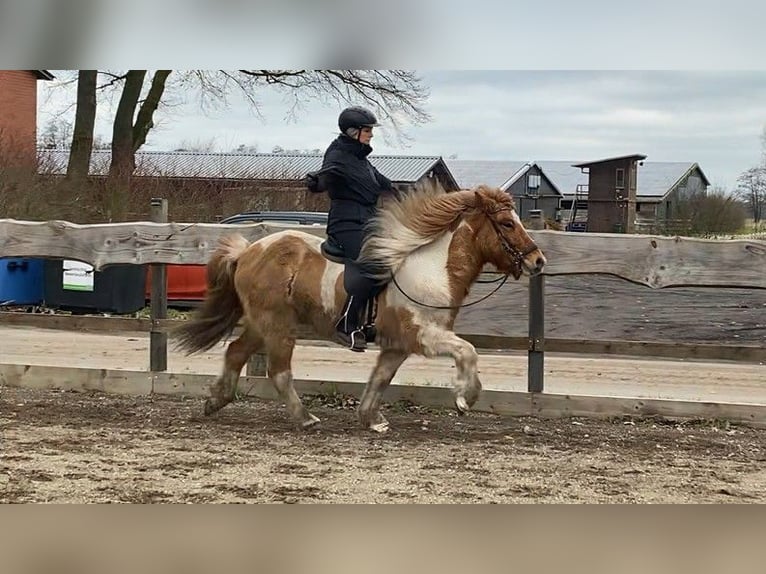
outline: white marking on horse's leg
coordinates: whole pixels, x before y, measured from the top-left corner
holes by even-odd
[[[320,419],[314,415],[310,413],[307,414],[309,418],[302,423],[302,427],[305,429],[311,428],[320,422]]]
[[[338,277],[344,268],[340,265],[326,261],[324,271],[321,280],[321,302],[324,312],[330,315],[336,315],[336,310],[335,289]]]
[[[291,366],[292,357],[295,344],[294,338],[277,335],[267,341],[268,351],[268,375],[282,398],[285,402],[289,413],[292,419],[303,427],[307,427],[317,423],[318,419],[310,414],[303,404],[294,387]]]
[[[308,428],[318,423],[320,419],[308,412],[294,388],[293,383],[293,377],[291,371],[283,371],[271,377],[272,380],[280,395],[286,404],[288,412],[293,420],[300,424],[304,428]]]
[[[388,421],[384,419],[382,422],[371,424],[368,429],[381,434],[388,432],[390,427]]]
[[[358,409],[358,417],[362,425],[378,432],[385,432],[389,424],[379,411],[383,394],[393,378],[398,369],[406,359],[408,354],[400,350],[382,349],[379,355],[377,363],[372,372],[362,395]]]
[[[481,384],[478,377],[478,355],[473,345],[459,337],[454,333],[436,325],[431,324],[422,328],[420,334],[420,342],[426,356],[441,356],[448,355],[453,357],[457,371],[454,385],[456,396],[456,406],[459,412],[466,412],[473,406],[478,398],[481,390]]]

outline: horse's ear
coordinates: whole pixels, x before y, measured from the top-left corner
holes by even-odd
[[[474,207],[479,211],[484,211],[486,207],[486,200],[479,190],[474,191]]]

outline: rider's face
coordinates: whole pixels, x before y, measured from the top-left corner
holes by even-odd
[[[359,138],[360,143],[365,144],[369,144],[373,136],[373,127],[361,127],[359,134]]]

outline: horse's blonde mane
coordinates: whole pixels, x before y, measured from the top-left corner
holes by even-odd
[[[499,190],[483,186],[470,190],[465,190],[447,193],[440,184],[430,181],[418,183],[412,191],[399,198],[387,200],[380,208],[377,215],[370,222],[359,260],[377,270],[383,275],[396,270],[410,253],[419,248],[432,242],[457,223],[467,212],[477,208],[477,192],[481,193],[487,201],[513,205],[512,198],[506,193]]]

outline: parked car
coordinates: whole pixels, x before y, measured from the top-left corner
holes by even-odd
[[[324,212],[271,211],[254,211],[252,212],[246,212],[230,216],[221,220],[220,223],[226,224],[265,222],[294,223],[304,225],[326,225],[328,214]]]
[[[206,265],[167,265],[167,281],[168,303],[171,307],[182,308],[193,307],[204,299],[206,291]],[[221,220],[221,224],[236,224],[266,222],[305,225],[316,225],[327,226],[327,213],[321,212],[275,211],[251,211],[229,216]],[[148,302],[151,295],[151,268],[146,277],[145,294]]]

